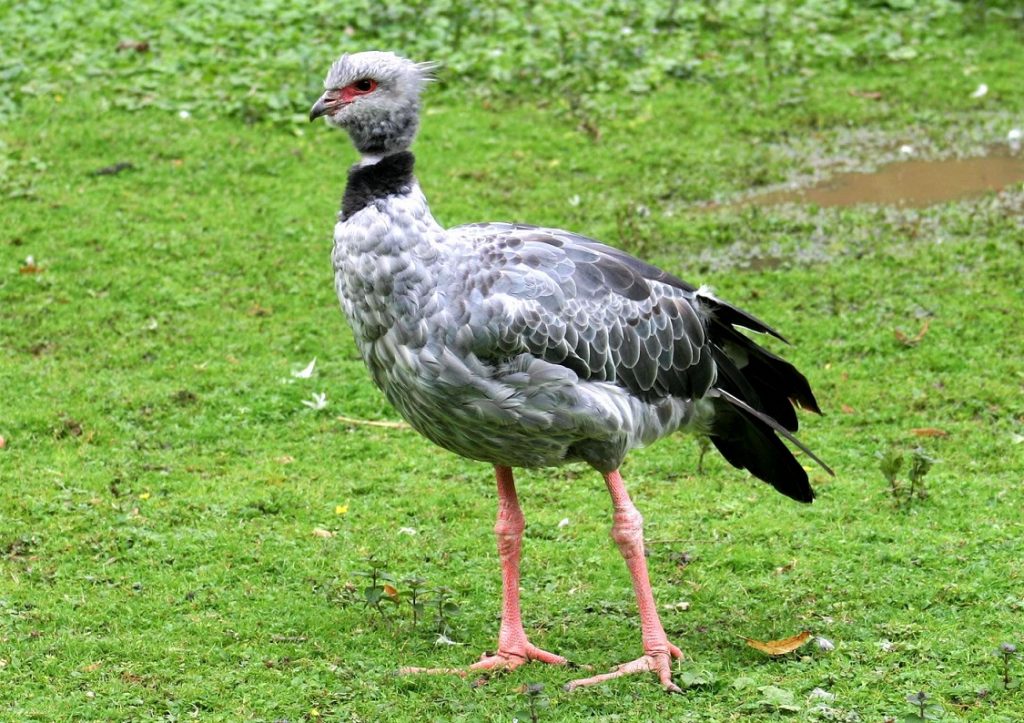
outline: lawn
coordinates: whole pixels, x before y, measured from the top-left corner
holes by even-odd
[[[1024,124],[1024,23],[1015,3],[777,3],[707,2],[670,18],[670,3],[607,4],[602,19],[573,32],[577,4],[520,17],[499,3],[415,6],[449,35],[415,34],[408,9],[332,17],[328,2],[293,11],[269,0],[243,11],[215,2],[191,15],[168,4],[70,3],[45,11],[29,2],[0,9],[7,46],[0,55],[0,437],[0,720],[530,720],[612,720],[901,720],[920,709],[907,698],[923,691],[929,717],[1007,722],[1024,719],[1024,386],[1020,349],[1024,339],[1024,187],[924,209],[756,207],[733,203],[755,189],[881,163],[907,144],[926,156],[977,154]],[[516,220],[573,229],[633,252],[751,311],[780,329],[794,345],[769,344],[807,373],[827,416],[804,415],[801,438],[838,473],[810,472],[819,499],[802,507],[739,471],[682,435],[632,454],[622,473],[645,520],[652,580],[668,635],[687,655],[675,674],[686,695],[666,696],[653,678],[635,677],[566,695],[560,687],[579,673],[534,664],[474,687],[472,678],[395,676],[400,665],[461,667],[495,645],[500,601],[492,470],[442,451],[406,429],[338,420],[400,421],[368,378],[333,294],[330,232],[353,152],[342,134],[299,122],[335,54],[373,45],[448,61],[442,81],[429,89],[417,151],[419,179],[440,221]],[[639,654],[639,629],[627,572],[609,536],[610,506],[599,476],[582,466],[518,473],[526,524],[522,582],[525,625],[535,644],[601,670]],[[805,629],[815,637],[793,654],[769,659],[741,639],[782,639]],[[367,572],[377,566],[393,577],[400,601],[366,605]],[[911,499],[907,466],[925,457],[933,463]],[[879,466],[883,456],[903,456],[895,492]],[[414,622],[409,579],[422,578],[426,604]],[[645,44],[690,62],[668,63],[634,51]],[[526,23],[536,43],[514,44],[516,23]],[[1005,669],[997,649],[1015,643]]]

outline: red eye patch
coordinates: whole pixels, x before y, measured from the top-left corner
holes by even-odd
[[[368,94],[374,91],[378,85],[377,81],[370,79],[362,79],[340,89],[339,98],[343,103],[348,103],[358,96]]]

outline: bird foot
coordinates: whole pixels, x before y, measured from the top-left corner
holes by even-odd
[[[479,661],[471,665],[468,669],[456,668],[432,668],[404,667],[399,669],[399,674],[446,674],[466,677],[470,672],[477,671],[504,672],[511,671],[528,662],[534,661],[554,665],[566,665],[568,661],[563,657],[543,650],[527,642],[526,644],[515,650],[500,650],[495,653],[486,652],[482,654]]]
[[[643,672],[651,672],[657,675],[664,690],[669,693],[682,693],[682,691],[671,679],[672,658],[678,659],[683,657],[682,650],[668,642],[668,652],[660,651],[652,651],[633,661],[616,666],[611,672],[571,681],[564,686],[565,691],[570,692],[578,688],[594,685],[623,676]]]
[[[563,657],[540,649],[527,642],[519,651],[499,651],[493,654],[484,653],[478,662],[470,666],[470,670],[498,670],[511,671],[527,662],[534,661],[556,665],[565,665],[568,661]]]

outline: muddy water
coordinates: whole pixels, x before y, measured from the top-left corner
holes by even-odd
[[[889,164],[872,173],[844,173],[815,186],[803,189],[770,192],[750,197],[744,203],[761,206],[788,203],[811,203],[823,207],[850,206],[860,204],[879,204],[918,207],[975,196],[1024,182],[1024,154],[1012,155],[1006,148],[982,157],[931,161],[921,160],[908,160]]]

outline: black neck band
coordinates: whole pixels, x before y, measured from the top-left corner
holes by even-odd
[[[415,159],[410,151],[402,151],[384,157],[377,163],[364,166],[354,165],[349,171],[347,184],[342,202],[341,220],[345,221],[353,215],[376,201],[395,195],[403,195],[409,193],[414,182],[413,170]]]

